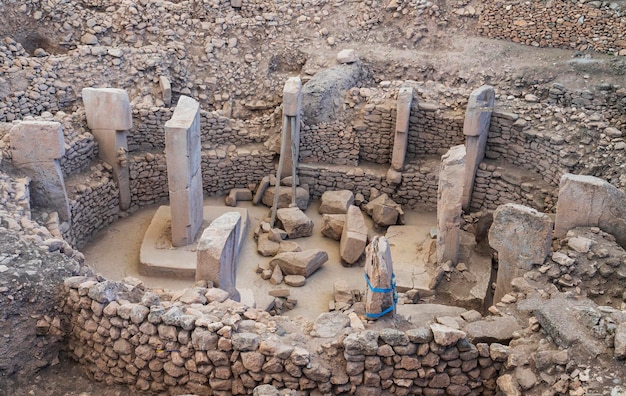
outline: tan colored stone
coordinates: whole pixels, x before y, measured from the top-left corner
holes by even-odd
[[[367,234],[368,230],[364,220],[363,215],[358,207],[351,205],[348,210],[346,217],[346,222],[343,229],[340,244],[340,255],[343,261],[349,264],[355,263],[361,256],[365,250],[367,242]]]

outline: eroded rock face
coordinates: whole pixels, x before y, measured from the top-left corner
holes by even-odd
[[[569,230],[576,227],[583,227],[596,226],[613,235],[621,246],[626,248],[626,193],[618,189],[604,180],[591,176],[564,174],[560,181],[555,228],[555,235],[561,239]]]

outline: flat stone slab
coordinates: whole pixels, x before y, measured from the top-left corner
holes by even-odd
[[[401,305],[397,305],[396,310],[397,314],[401,315],[414,324],[423,325],[429,322],[435,322],[435,317],[452,316],[458,316],[467,311],[465,308],[436,304],[403,304]]]
[[[396,276],[396,287],[398,291],[403,292],[413,289],[429,290],[429,285],[432,277],[428,270],[434,270],[434,268],[427,268],[427,264],[423,260],[423,252],[418,251],[419,247],[423,245],[428,236],[430,230],[430,226],[419,226],[401,225],[399,226],[390,226],[387,231],[386,236],[389,242],[393,262],[394,272]]]
[[[140,262],[139,269],[141,274],[153,276],[168,276],[179,278],[195,278],[197,257],[196,249],[198,241],[186,246],[173,248],[171,240],[171,216],[170,207],[163,205],[157,210],[144,236],[140,250]],[[238,252],[244,242],[249,222],[247,209],[216,206],[203,206],[203,223],[199,235],[214,220],[226,212],[238,212],[241,216],[241,223]]]
[[[502,317],[489,317],[484,320],[475,321],[465,326],[464,330],[467,334],[470,341],[474,343],[478,343],[482,342],[491,343],[495,342],[507,345],[513,337],[513,333],[517,331],[521,331],[522,327],[516,318],[512,316],[504,316]]]

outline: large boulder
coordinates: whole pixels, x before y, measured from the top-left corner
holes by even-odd
[[[277,210],[277,218],[284,230],[286,231],[288,238],[292,239],[311,236],[313,231],[313,221],[301,210],[297,207],[291,208],[282,208]]]
[[[600,228],[604,231],[613,235],[620,246],[626,248],[626,193],[618,189],[604,180],[591,176],[564,174],[560,180],[555,227],[555,237],[563,238],[569,230],[578,227],[588,227],[595,226]]]
[[[354,195],[351,191],[347,190],[340,190],[336,191],[326,191],[322,194],[321,199],[321,204],[319,208],[319,213],[324,214],[346,214],[349,208],[354,202]]]
[[[308,277],[321,267],[328,259],[328,255],[324,250],[318,249],[313,249],[301,252],[291,252],[281,253],[277,255],[269,262],[272,267],[279,265],[284,275],[300,275]]]
[[[287,186],[281,186],[279,194],[278,205],[278,209],[291,207],[292,199],[292,188]],[[302,210],[306,210],[309,203],[309,194],[308,190],[302,187],[296,187],[296,206]],[[262,203],[269,207],[273,207],[274,196],[276,187],[267,187],[264,192],[262,198]]]
[[[395,202],[386,194],[382,194],[374,199],[364,206],[365,211],[373,220],[376,225],[382,227],[397,224],[400,216],[404,214],[400,205]]]

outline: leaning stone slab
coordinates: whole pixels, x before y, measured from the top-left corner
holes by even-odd
[[[562,239],[570,229],[578,227],[590,227],[595,226],[600,228],[604,231],[613,235],[620,246],[626,248],[626,193],[618,189],[602,179],[592,176],[565,174],[561,177],[560,182],[555,225],[555,236]]]
[[[236,212],[228,212],[219,217],[212,222],[210,226],[205,229],[198,243],[197,256],[196,281],[201,280],[212,281],[215,286],[227,291],[233,301],[239,301],[240,297],[236,287],[236,269],[241,222],[241,215]]]
[[[34,205],[42,207],[49,207],[58,212],[59,216],[62,220],[69,221],[71,216],[70,206],[65,187],[64,178],[60,166],[59,160],[65,153],[65,147],[61,124],[57,122],[37,121],[24,121],[13,126],[10,130],[9,135],[11,144],[12,162],[16,168],[21,169],[32,180],[29,186],[31,199]]]
[[[438,231],[437,232],[437,261],[440,265],[450,260],[454,266],[457,264],[459,255],[460,233],[460,226],[462,211],[462,201],[463,187],[465,183],[465,167],[466,155],[465,146],[459,145],[451,148],[442,158],[439,176],[438,189],[437,214]]]
[[[277,217],[282,227],[287,233],[288,238],[292,239],[311,236],[313,232],[313,221],[301,210],[297,207],[292,208],[286,208],[278,209],[277,213]]]
[[[364,253],[367,242],[367,234],[368,230],[362,212],[358,207],[351,205],[348,210],[346,217],[345,225],[344,225],[340,242],[340,255],[343,261],[349,264],[355,263],[361,256]]]
[[[354,195],[351,191],[347,190],[339,190],[337,191],[326,191],[322,194],[321,199],[321,203],[319,209],[319,213],[324,214],[346,214],[350,205],[353,205],[354,201]]]
[[[308,278],[310,276],[322,266],[328,259],[328,254],[324,251],[320,249],[314,249],[301,252],[291,252],[281,253],[275,256],[270,262],[271,266],[279,265],[284,275],[301,275]]]
[[[494,302],[499,302],[504,295],[512,291],[511,281],[532,269],[533,265],[542,265],[551,249],[552,235],[552,221],[549,216],[534,209],[518,204],[507,204],[499,206],[494,213],[494,220],[489,232],[489,244],[498,251],[499,266],[494,297]]]

